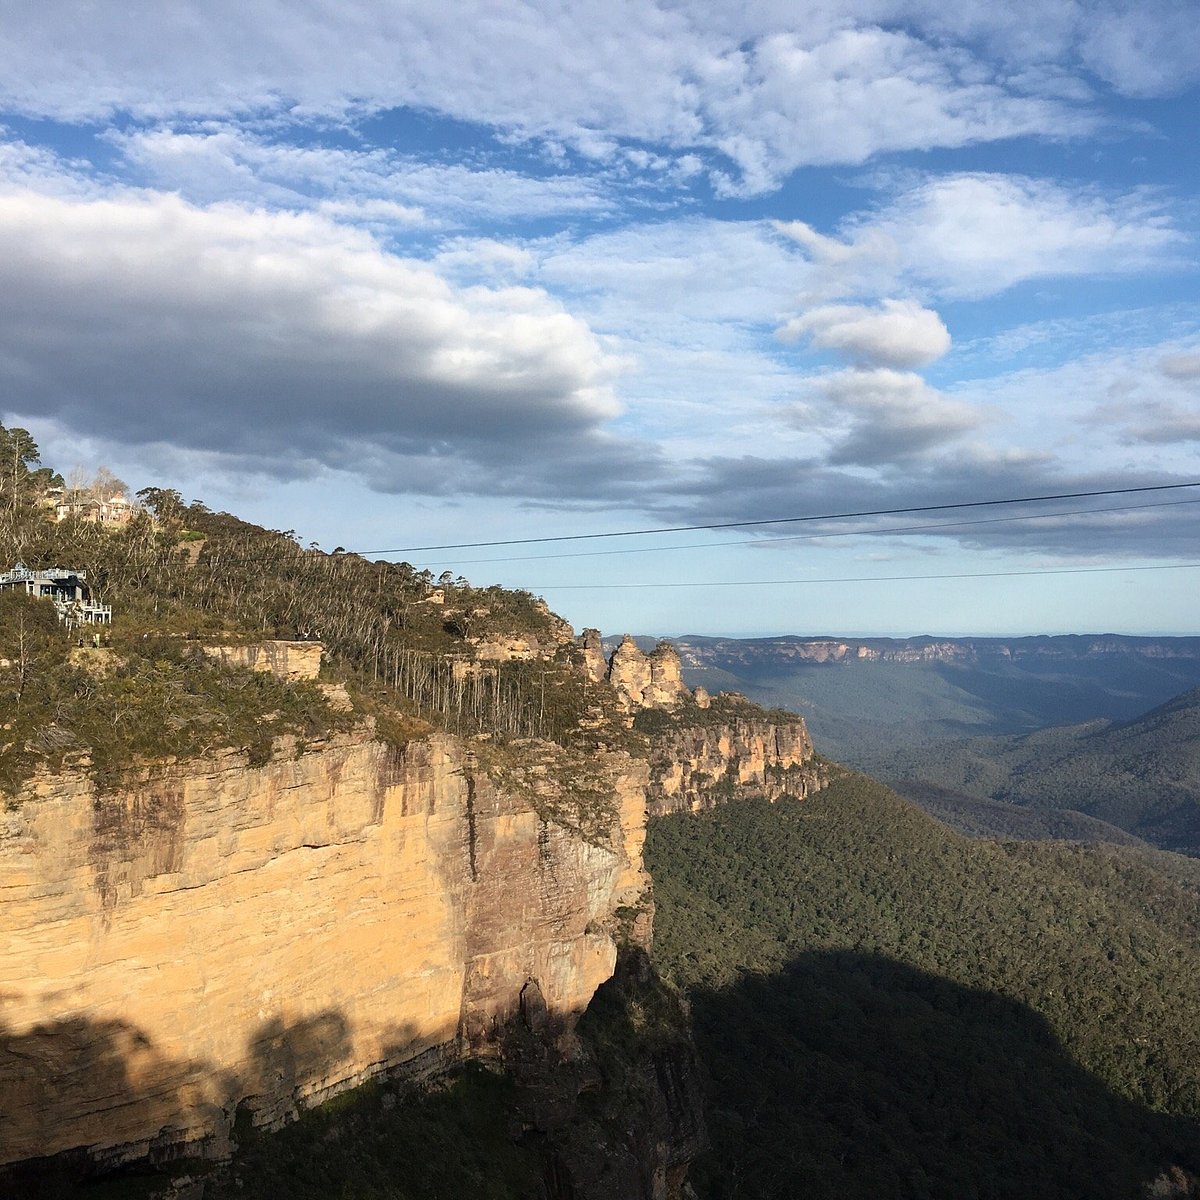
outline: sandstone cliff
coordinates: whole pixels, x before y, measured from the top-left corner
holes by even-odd
[[[609,658],[605,659],[599,632],[593,628],[584,631],[581,642],[584,664],[590,678],[597,682],[606,681],[614,690],[619,704],[628,712],[646,708],[672,708],[693,695],[683,682],[681,661],[675,647],[663,640],[648,654],[643,652],[630,635],[626,635]]]
[[[6,926],[0,947],[0,1188],[7,1164],[24,1173],[35,1158],[77,1159],[88,1171],[134,1160],[227,1155],[236,1115],[276,1128],[307,1107],[382,1072],[423,1075],[467,1058],[500,1057],[534,1098],[520,1119],[549,1145],[575,1200],[660,1200],[681,1195],[687,1163],[703,1142],[697,1070],[684,1015],[649,1039],[604,1089],[603,1120],[576,1101],[605,1072],[574,1026],[625,951],[649,947],[653,912],[642,856],[647,813],[704,807],[742,795],[804,796],[825,782],[802,720],[759,709],[737,695],[687,691],[672,647],[645,654],[629,641],[606,662],[584,638],[584,666],[602,673],[615,734],[594,744],[628,746],[638,754],[516,738],[503,745],[434,734],[399,748],[378,740],[367,726],[305,745],[278,741],[272,762],[254,768],[241,753],[147,766],[112,794],[99,794],[84,772],[39,776],[23,801],[0,816],[0,890]],[[308,662],[270,643],[248,647],[242,663],[291,677]],[[632,998],[648,978],[640,968],[617,989]]]
[[[489,1053],[500,1031],[533,995],[548,1014],[550,1033],[563,1035],[615,967],[617,925],[638,908],[647,886],[640,855],[645,821],[645,766],[617,752],[595,757],[592,776],[602,800],[586,833],[558,822],[551,807],[494,785],[459,742],[440,735],[395,750],[362,731],[252,769],[234,752],[206,764],[161,765],[115,796],[96,796],[84,775],[41,778],[32,797],[0,817],[0,887],[6,924],[0,955],[0,1164],[74,1150],[104,1163],[189,1152],[220,1154],[239,1103],[261,1124],[277,1125],[297,1109],[389,1067],[424,1069],[467,1054]]]
[[[766,713],[724,693],[705,707],[686,708],[670,716],[655,714],[639,723],[652,730],[648,803],[651,815],[710,807],[741,795],[762,796],[774,801],[788,795],[802,799],[828,783],[827,768],[816,756],[803,719]]]
[[[322,663],[323,647],[320,642],[306,641],[269,640],[255,643],[209,646],[203,647],[205,653],[228,665],[248,668],[272,674],[280,678],[291,680],[315,680],[319,675]]]

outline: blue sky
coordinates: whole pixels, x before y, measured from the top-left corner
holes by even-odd
[[[8,5],[0,37],[0,342],[4,422],[28,425],[56,467],[109,465],[136,487],[159,483],[328,547],[383,551],[479,581],[534,587],[575,624],[650,633],[1196,632],[1197,569],[1123,570],[1198,562],[1196,490],[1150,495],[1000,511],[868,520],[804,528],[789,526],[506,549],[415,552],[420,546],[926,505],[1200,480],[1200,312],[1196,133],[1200,63],[1195,2],[851,0],[725,6],[636,2],[403,4],[208,0],[205,4]]]

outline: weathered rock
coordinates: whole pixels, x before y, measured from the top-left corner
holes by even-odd
[[[40,778],[30,798],[0,817],[0,891],[5,907],[0,957],[0,1164],[76,1150],[101,1163],[186,1152],[221,1154],[237,1105],[244,1101],[260,1124],[278,1125],[295,1111],[388,1068],[428,1069],[459,1056],[490,1053],[501,1030],[521,1014],[565,1031],[615,966],[617,913],[636,906],[648,883],[640,860],[645,821],[645,766],[617,753],[598,763],[612,783],[607,836],[585,837],[539,815],[529,801],[494,787],[455,740],[438,735],[396,751],[359,732],[251,769],[242,755],[226,752],[209,763],[160,766],[117,795],[97,797],[82,773]]]
[[[468,639],[473,646],[476,659],[485,662],[499,662],[537,659],[552,656],[557,648],[556,642],[544,643],[533,633],[523,633],[508,635],[490,635],[485,637]]]
[[[323,649],[321,642],[307,641],[269,640],[257,643],[209,646],[203,647],[204,652],[228,665],[243,667],[274,675],[280,678],[292,681],[317,679],[321,668]]]
[[[607,678],[623,704],[629,709],[654,708],[672,708],[691,695],[682,680],[682,669],[678,654],[670,643],[662,642],[648,655],[641,650],[631,636],[626,635],[611,657],[608,666]]]
[[[651,779],[647,795],[651,814],[706,808],[739,795],[758,795],[774,801],[787,794],[801,799],[824,786],[828,778],[826,768],[816,759],[804,720],[778,721],[763,717],[730,716],[726,722],[670,725],[651,738]]]
[[[673,645],[664,641],[659,643],[649,656],[651,679],[649,694],[643,694],[643,704],[649,707],[672,707],[691,695],[683,682],[681,661]]]
[[[537,632],[501,633],[487,633],[467,639],[474,648],[475,659],[482,661],[515,661],[553,658],[561,647],[570,644],[574,639],[573,629],[566,621],[549,611],[544,602],[539,600],[533,605],[542,616],[544,628]]]
[[[594,682],[604,681],[608,676],[608,662],[604,652],[600,631],[594,628],[584,629],[581,640],[581,645],[585,669],[590,680]]]

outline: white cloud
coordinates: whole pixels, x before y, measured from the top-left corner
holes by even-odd
[[[818,307],[788,321],[777,333],[785,341],[807,339],[816,348],[837,350],[858,363],[900,368],[924,365],[945,355],[951,344],[950,335],[938,314],[911,300],[884,299],[877,308],[860,305],[833,305]]]
[[[10,132],[0,125],[0,184],[37,190],[55,195],[79,197],[98,194],[104,187],[92,178],[91,165],[81,161],[65,159],[51,150],[8,136]]]
[[[125,159],[158,185],[182,192],[198,204],[229,199],[299,208],[315,206],[342,218],[409,224],[434,219],[443,224],[481,218],[524,221],[549,217],[605,213],[614,205],[603,181],[567,174],[543,178],[504,169],[425,161],[388,150],[292,145],[225,125],[191,132],[160,128],[108,135]]]
[[[919,458],[991,420],[991,413],[938,392],[915,373],[878,368],[844,370],[821,377],[815,383],[815,390],[832,412],[833,420],[843,422],[848,418],[848,428],[836,435],[828,461],[835,465],[881,466]],[[798,420],[807,421],[807,413]]]
[[[716,87],[708,106],[717,146],[741,167],[742,177],[725,181],[724,191],[753,193],[770,190],[781,176],[802,165],[861,163],[881,151],[953,147],[1030,134],[1080,135],[1094,128],[1094,119],[1052,100],[1011,94],[966,53],[932,46],[906,33],[873,28],[840,31],[821,44],[811,47],[800,34],[780,33],[762,39],[750,51],[738,56],[738,69],[725,95]]]
[[[584,0],[566,7],[535,1],[517,6],[473,0],[447,7],[369,0],[312,3],[301,10],[280,0],[216,0],[57,9],[27,0],[9,6],[0,43],[0,106],[65,120],[86,120],[126,110],[142,120],[277,115],[342,119],[404,106],[484,124],[507,136],[563,144],[599,160],[621,155],[624,143],[674,157],[719,150],[736,170],[717,174],[729,191],[767,190],[799,164],[860,163],[879,151],[955,147],[1021,135],[1072,137],[1094,130],[1103,118],[1079,102],[1090,94],[1050,65],[1080,51],[1109,80],[1136,80],[1139,88],[1171,87],[1195,69],[1179,46],[1186,29],[1168,13],[1141,18],[1157,32],[1129,47],[1130,14],[1106,4],[1072,8],[1065,23],[1032,3],[1021,6],[1024,25],[981,3],[964,3],[957,18],[930,0],[853,0],[829,5],[750,5],[736,15],[718,7],[630,0]]]
[[[547,476],[592,458],[619,478],[638,467],[636,449],[605,440],[604,425],[619,412],[610,386],[616,366],[584,323],[539,289],[525,287],[453,287],[429,265],[388,254],[368,234],[311,214],[273,214],[228,204],[199,208],[167,195],[120,195],[101,200],[70,200],[15,190],[0,197],[0,365],[9,409],[59,419],[84,434],[137,445],[163,443],[255,459],[265,472],[304,473],[318,465],[368,469],[378,486],[426,488],[439,472],[459,491],[483,485],[481,470],[508,472],[507,486],[533,488],[542,446]]]
[[[1001,174],[959,173],[929,178],[901,191],[879,209],[846,222],[837,238],[821,235],[802,222],[781,223],[778,230],[807,249],[817,270],[813,296],[858,294],[890,290],[900,280],[946,297],[975,298],[993,295],[1026,280],[1081,275],[1117,275],[1182,266],[1187,240],[1172,220],[1165,198],[1145,189],[1110,196],[1092,188],[1072,187],[1048,180]]]
[[[771,223],[758,221],[724,221],[699,217],[636,224],[572,241],[551,239],[537,247],[541,278],[576,295],[618,296],[620,318],[631,326],[646,321],[700,319],[713,321],[772,322],[791,305],[794,293],[805,285],[811,271],[803,256],[774,236]]]
[[[1200,32],[1195,5],[1191,0],[1118,0],[1099,6],[1098,19],[1081,25],[1080,56],[1087,67],[1124,94],[1137,97],[1150,97],[1176,93],[1200,78]]]
[[[1143,190],[1112,197],[1088,189],[1073,189],[1054,182],[1012,176],[961,174],[932,180],[904,195],[878,223],[900,245],[911,273],[946,294],[965,296],[992,294],[1030,278],[1092,274],[1117,275],[1170,265],[1172,255],[1182,249],[1184,238],[1172,225],[1161,198]]]

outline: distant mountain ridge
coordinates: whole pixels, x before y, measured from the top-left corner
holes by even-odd
[[[1168,849],[1200,856],[1200,689],[1191,689],[1131,721],[1090,723],[1046,729],[1018,737],[969,739],[916,748],[897,748],[867,756],[876,772],[933,813],[959,799],[1001,801],[1006,808],[1038,814],[1071,810]]]
[[[962,662],[994,658],[1014,660],[1043,657],[1074,658],[1104,654],[1132,655],[1152,659],[1200,659],[1200,636],[1146,636],[1111,634],[1065,634],[1013,637],[945,637],[926,635],[905,638],[784,635],[760,638],[738,638],[688,634],[672,638],[634,637],[638,645],[648,649],[661,640],[673,643],[687,666],[702,668],[730,661],[753,662],[770,658],[808,662],[880,661],[901,662]],[[607,636],[604,641],[614,650],[621,638]]]
[[[680,654],[688,686],[740,691],[759,703],[794,709],[805,716],[818,750],[859,766],[867,749],[961,738],[970,735],[996,736],[1028,733],[1052,725],[1076,724],[1091,720],[1128,721],[1200,684],[1200,637],[1147,637],[1113,634],[1071,634],[1011,638],[973,637],[853,638],[801,635],[748,639],[692,635],[670,639]]]

